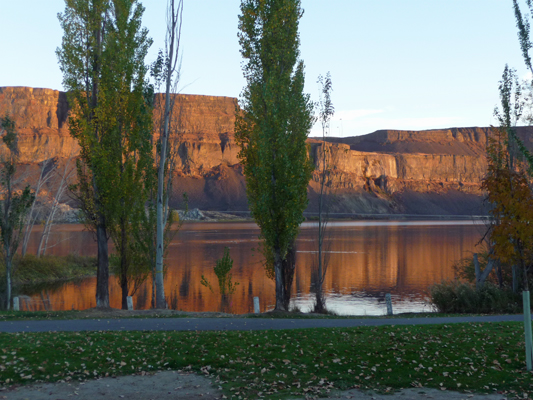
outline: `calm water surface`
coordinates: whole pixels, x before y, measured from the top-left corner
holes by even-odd
[[[331,244],[329,250],[330,259],[325,282],[328,307],[340,314],[379,315],[386,313],[385,294],[391,292],[394,312],[432,311],[427,301],[428,286],[443,279],[453,278],[452,263],[480,249],[475,246],[482,236],[483,226],[469,221],[358,221],[354,222],[330,222],[329,229]],[[265,276],[263,258],[258,250],[259,243],[257,226],[252,223],[188,223],[183,225],[170,246],[167,260],[168,270],[165,280],[165,293],[176,308],[185,311],[220,311],[222,307],[220,296],[200,284],[202,274],[216,287],[217,280],[213,270],[216,260],[222,256],[224,247],[230,247],[230,254],[234,261],[232,273],[234,281],[239,283],[236,291],[229,300],[229,311],[236,313],[252,312],[252,297],[259,296],[262,311],[272,309],[275,301],[274,282]],[[51,308],[55,310],[95,308],[95,277],[76,283],[69,283],[56,288],[31,294],[31,301],[24,306],[33,309]],[[297,264],[294,282],[292,303],[307,312],[312,306],[311,266],[316,256],[316,224],[304,223],[297,244]],[[82,225],[58,225],[53,239],[58,244],[49,251],[55,254],[78,253],[82,255],[96,255],[96,247],[92,234],[83,230]],[[133,296],[135,309],[150,308],[151,282],[145,282]],[[110,277],[110,301],[112,307],[120,308],[121,293],[117,278]],[[36,247],[40,232],[36,232],[30,247]]]

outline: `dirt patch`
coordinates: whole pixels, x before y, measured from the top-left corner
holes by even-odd
[[[40,383],[10,388],[6,390],[0,391],[0,399],[19,400],[31,399],[36,400],[65,400],[70,397],[79,400],[112,399],[147,400],[152,399],[193,399],[212,400],[225,398],[221,390],[214,385],[212,381],[205,377],[192,374],[186,374],[175,371],[164,371],[151,374],[124,376],[113,378],[109,377],[83,382]],[[389,394],[377,394],[373,392],[365,392],[355,389],[334,393],[326,398],[331,399],[378,400],[422,400],[426,399],[441,400],[497,400],[506,399],[504,395],[494,394],[487,395],[452,392],[453,391],[422,388],[412,388]],[[300,397],[292,400],[304,399]]]
[[[446,390],[431,389],[421,387],[423,388],[414,388],[406,389],[390,394],[378,394],[371,392],[365,393],[357,389],[342,392],[326,397],[329,399],[343,399],[366,400],[424,400],[426,399],[441,400],[504,400],[508,398],[500,394],[482,394],[462,393]]]
[[[0,391],[0,399],[19,400],[31,399],[36,400],[61,400],[69,398],[80,400],[111,399],[145,400],[154,399],[198,399],[209,400],[222,398],[222,392],[213,386],[211,381],[204,377],[193,374],[184,374],[173,371],[166,371],[153,374],[123,376],[115,378],[110,377],[82,382],[42,383],[19,387],[15,387],[5,391]]]

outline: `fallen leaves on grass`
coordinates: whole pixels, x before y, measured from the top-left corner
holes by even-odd
[[[276,398],[284,396],[323,396],[333,389],[370,388],[385,392],[408,387],[432,387],[444,390],[468,390],[517,393],[532,392],[533,384],[531,375],[524,370],[522,327],[518,322],[497,324],[474,324],[422,326],[414,327],[396,326],[347,329],[319,329],[275,331],[229,332],[111,332],[0,334],[1,355],[0,362],[0,385],[8,385],[33,381],[84,380],[102,376],[112,376],[169,369],[193,371],[212,377],[214,382],[225,390],[226,396],[238,398]]]

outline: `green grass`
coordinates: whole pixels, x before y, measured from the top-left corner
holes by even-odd
[[[492,393],[500,392],[510,397],[533,392],[532,374],[525,371],[523,327],[521,323],[484,323],[423,326],[408,326],[364,327],[348,329],[316,329],[279,331],[227,332],[109,332],[0,334],[0,385],[20,384],[38,381],[81,380],[159,370],[188,370],[207,375],[223,388],[228,397],[253,399],[260,398],[281,398],[324,394],[331,390],[357,387],[387,392],[410,387],[428,387],[440,389]]]
[[[2,310],[0,313],[0,321],[34,320],[41,320],[64,319],[80,319],[81,312],[76,310],[68,311],[12,311]]]
[[[100,313],[98,316],[84,313],[84,311],[75,310],[61,311],[11,311],[2,310],[0,313],[0,322],[4,321],[33,320],[62,320],[85,319],[114,319],[137,318],[191,318],[191,314],[180,313],[174,314],[169,314],[161,313],[146,315],[115,315],[111,313],[103,316]],[[233,317],[233,315],[229,315],[228,317]]]

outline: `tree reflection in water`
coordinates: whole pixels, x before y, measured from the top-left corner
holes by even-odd
[[[429,311],[425,298],[428,286],[443,279],[453,278],[452,263],[471,252],[478,251],[475,246],[481,236],[479,226],[469,221],[358,221],[356,222],[331,222],[332,245],[330,266],[324,284],[329,307],[340,314],[385,314],[384,293],[392,293],[394,312]],[[253,296],[259,296],[263,311],[274,305],[274,283],[265,276],[261,255],[257,251],[259,230],[251,223],[188,223],[183,225],[169,249],[165,291],[170,294],[169,299],[172,306],[184,311],[220,311],[246,314],[252,310]],[[32,308],[45,310],[45,305],[55,310],[84,309],[94,307],[95,279],[89,278],[82,281],[20,288],[21,292],[31,297]],[[310,267],[315,251],[313,224],[304,224],[298,240],[298,261],[293,284],[294,295],[291,302],[304,311],[311,308],[313,300]],[[222,299],[218,292],[212,293],[200,284],[202,273],[210,282],[216,282],[213,267],[225,247],[230,247],[234,262],[232,271],[233,279],[240,283],[235,293]],[[88,256],[96,251],[91,235],[76,225],[57,226],[57,239],[67,239],[54,249],[54,254],[66,254],[73,251]],[[134,308],[139,309],[150,308],[151,282],[145,282],[134,298]],[[116,278],[110,279],[110,301],[112,307],[120,308],[120,290]],[[30,239],[29,252],[35,251],[37,234]]]

